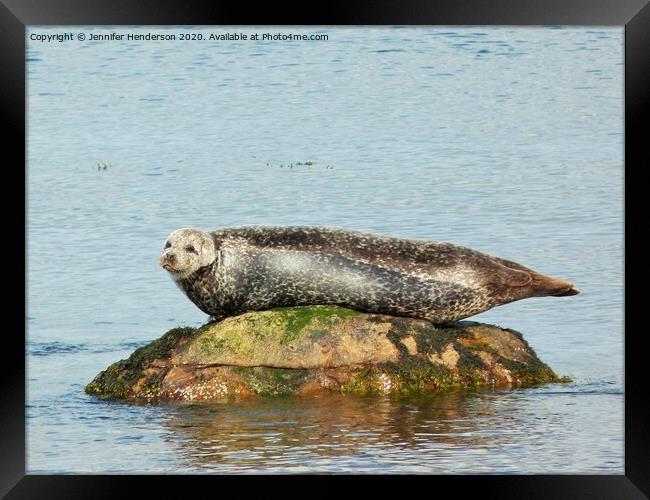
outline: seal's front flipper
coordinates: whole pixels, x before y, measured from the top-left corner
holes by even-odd
[[[207,321],[206,324],[207,325],[208,325],[219,322],[220,321],[223,319],[223,316],[219,316],[219,317],[211,315],[212,316],[209,316]]]

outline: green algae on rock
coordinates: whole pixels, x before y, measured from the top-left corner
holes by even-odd
[[[476,322],[464,321],[437,327],[426,321],[375,314],[367,314],[333,306],[310,306],[281,308],[243,314],[197,328],[177,328],[169,331],[159,339],[137,350],[126,360],[119,361],[100,373],[86,387],[86,392],[101,397],[134,400],[202,400],[259,395],[280,395],[307,394],[331,391],[381,394],[491,386],[524,386],[563,381],[541,360],[518,332]]]

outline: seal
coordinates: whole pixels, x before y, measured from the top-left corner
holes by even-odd
[[[340,229],[301,226],[285,227],[252,227],[229,228],[208,232],[190,228],[177,229],[169,236],[162,249],[160,264],[195,305],[216,320],[250,311],[266,310],[277,307],[309,305],[336,305],[360,311],[424,319],[436,324],[459,320],[503,304],[530,297],[575,295],[580,292],[572,282],[544,275],[511,261],[491,256],[469,248],[445,242],[402,239]]]

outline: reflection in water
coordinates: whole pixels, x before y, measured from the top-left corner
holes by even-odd
[[[496,445],[499,434],[484,432],[497,412],[488,392],[455,392],[394,398],[388,397],[363,397],[338,394],[300,398],[300,405],[294,398],[258,399],[226,404],[212,403],[174,405],[163,420],[178,435],[178,442],[184,442],[184,455],[196,468],[221,470],[236,469],[296,470],[306,466],[335,471],[349,470],[359,466],[358,456],[367,455],[369,468],[399,458],[403,452],[411,466],[419,464],[423,471],[427,468],[426,455],[455,449],[478,449]],[[505,423],[501,415],[501,426]]]
[[[623,432],[620,411],[623,395],[620,390],[608,391],[600,384],[588,390],[551,384],[531,389],[467,391],[400,397],[366,396],[333,394],[306,397],[262,398],[230,403],[167,404],[159,420],[169,432],[166,438],[177,445],[178,470],[197,472],[313,473],[417,473],[440,474],[495,473],[574,473],[587,470],[603,473],[622,466],[623,448]],[[607,429],[588,449],[582,445],[594,428]],[[612,456],[612,449],[618,450],[618,458]]]

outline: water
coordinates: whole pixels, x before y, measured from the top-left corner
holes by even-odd
[[[106,41],[28,42],[27,469],[29,473],[359,472],[386,473],[623,473],[623,28],[517,28],[489,27],[245,29],[179,28],[113,29],[75,29],[86,33],[159,33],[292,32],[329,34],[328,41],[259,42],[251,41]],[[408,398],[333,396],[249,400],[237,403],[137,405],[100,401],[83,393],[83,387],[101,370],[177,325],[200,326],[207,318],[183,296],[156,262],[167,233],[184,225],[212,229],[246,224],[308,224],[342,227],[404,237],[450,241],[522,263],[549,275],[574,280],[583,293],[575,297],[529,299],[494,309],[472,318],[518,330],[557,373],[570,376],[575,383],[520,390],[475,391]],[[71,29],[30,27],[29,33],[54,34]]]

